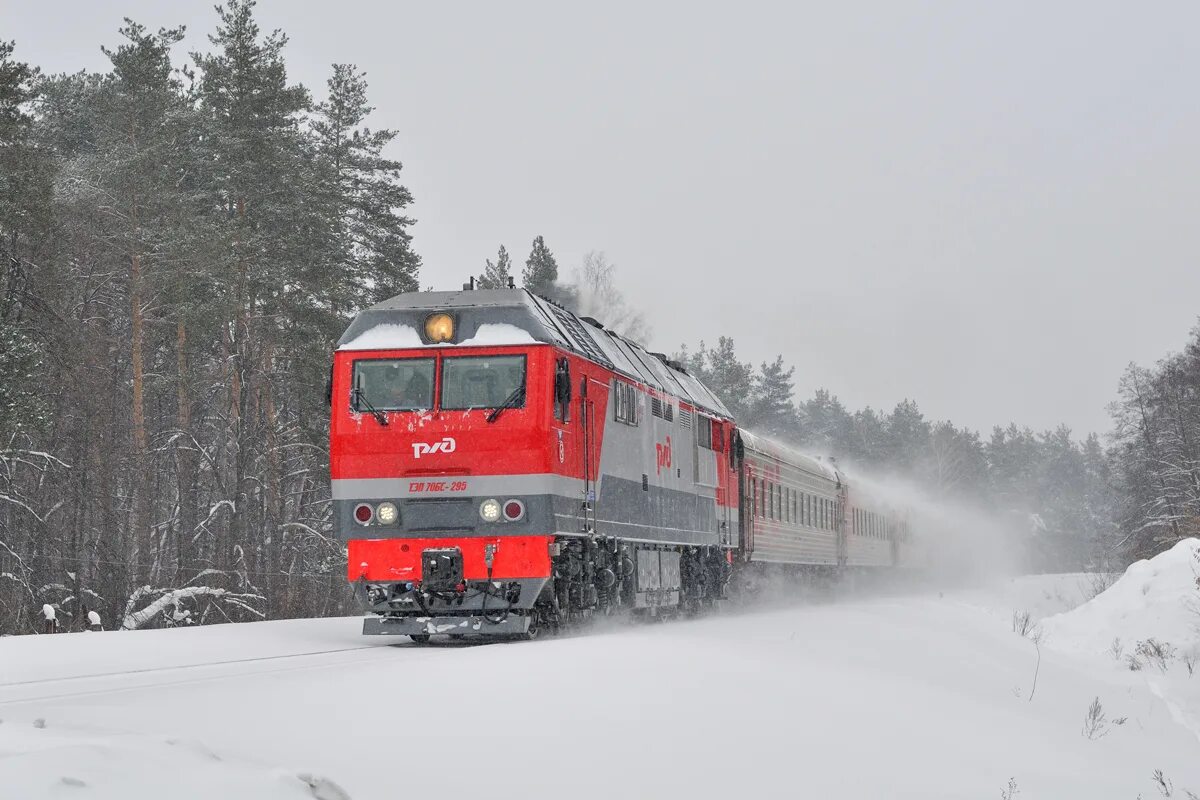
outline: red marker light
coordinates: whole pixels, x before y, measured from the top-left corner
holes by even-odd
[[[373,518],[374,514],[372,507],[368,504],[362,503],[355,507],[354,516],[357,522],[364,525],[369,524]]]
[[[511,521],[519,520],[523,517],[525,509],[523,503],[517,500],[507,500],[504,505],[504,512],[505,518]]]

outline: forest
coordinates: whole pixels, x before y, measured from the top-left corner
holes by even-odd
[[[99,611],[106,626],[127,628],[349,613],[354,605],[344,578],[345,553],[330,523],[325,387],[333,345],[355,311],[396,293],[417,290],[421,261],[413,245],[412,198],[392,153],[395,131],[370,129],[366,76],[352,64],[335,64],[318,93],[288,80],[284,33],[260,30],[251,0],[233,0],[218,8],[207,51],[172,60],[183,29],[148,30],[130,19],[105,41],[106,72],[45,75],[14,42],[0,42],[0,635],[35,631],[43,604],[55,605],[67,626],[81,627],[89,610]],[[1077,440],[1067,428],[1035,432],[1011,423],[980,434],[925,417],[909,399],[889,411],[845,408],[828,390],[797,403],[792,371],[782,356],[756,367],[739,359],[732,338],[680,352],[679,358],[723,397],[736,417],[806,450],[910,477],[935,496],[965,500],[1018,521],[1028,529],[1033,570],[1098,569],[1152,554],[1200,531],[1200,334],[1198,328],[1183,351],[1151,367],[1130,366],[1117,388],[1111,433]],[[615,288],[614,267],[601,252],[591,252],[568,279],[539,235],[519,277],[505,247],[484,264],[479,286],[504,286],[510,277],[640,340],[650,335],[640,310]]]

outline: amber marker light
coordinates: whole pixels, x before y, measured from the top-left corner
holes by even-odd
[[[424,329],[426,340],[433,344],[452,342],[454,335],[454,321],[452,315],[445,313],[434,313],[425,318]]]

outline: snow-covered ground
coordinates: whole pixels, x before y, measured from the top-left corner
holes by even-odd
[[[179,630],[0,638],[0,798],[369,798],[387,796],[628,797],[996,798],[1014,782],[1016,800],[1076,798],[1126,800],[1159,796],[1152,774],[1159,769],[1180,797],[1200,790],[1200,676],[1188,678],[1182,660],[1134,671],[1107,652],[1090,652],[1081,629],[1104,629],[1094,602],[1063,615],[1090,595],[1085,576],[1042,576],[1004,581],[983,589],[868,597],[837,603],[734,612],[697,621],[629,627],[533,643],[423,648],[360,638],[358,619],[297,621]],[[1173,581],[1180,604],[1188,552],[1136,572],[1153,587],[1136,597],[1158,598],[1156,579]],[[1043,632],[1040,648],[1011,630],[1012,610],[1028,610]],[[1091,739],[1084,735],[1085,716],[1098,697],[1106,720]],[[1174,647],[1197,641],[1181,612]],[[1121,638],[1144,638],[1130,621]]]

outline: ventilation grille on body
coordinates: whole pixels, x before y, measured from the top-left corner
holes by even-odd
[[[612,369],[613,363],[598,346],[580,322],[574,315],[555,305],[550,305],[549,308],[577,348],[584,354],[594,361]]]

